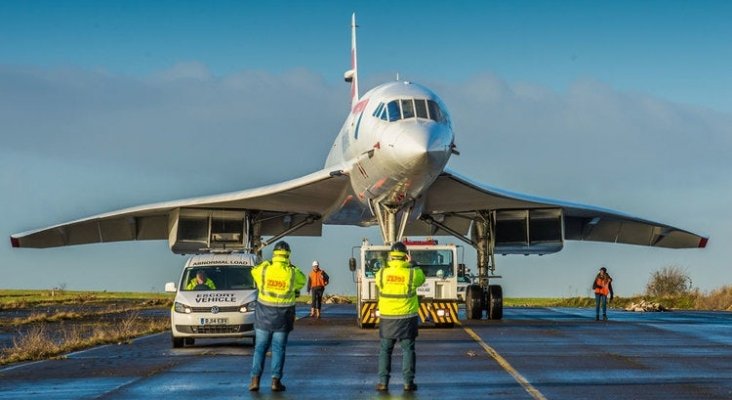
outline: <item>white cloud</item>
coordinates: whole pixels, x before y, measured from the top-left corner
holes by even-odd
[[[212,78],[211,72],[205,64],[197,61],[192,61],[188,62],[183,62],[177,63],[170,68],[154,75],[156,78],[164,81],[185,80],[194,80],[205,81]]]

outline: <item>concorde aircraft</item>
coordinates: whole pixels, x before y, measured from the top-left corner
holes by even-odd
[[[445,168],[449,158],[457,153],[450,114],[442,100],[427,87],[407,81],[396,81],[379,85],[361,96],[359,92],[355,13],[351,22],[351,69],[345,73],[345,80],[351,84],[351,105],[350,112],[332,146],[323,169],[286,182],[231,193],[139,206],[97,215],[11,236],[12,247],[39,248],[130,240],[168,240],[172,251],[179,254],[197,253],[206,249],[221,248],[257,251],[284,236],[320,236],[323,224],[367,226],[379,225],[385,243],[392,243],[406,236],[454,236],[475,248],[478,256],[478,280],[465,291],[469,309],[469,318],[478,318],[486,298],[501,296],[500,286],[488,284],[495,270],[495,254],[550,254],[561,250],[565,240],[586,240],[671,248],[704,248],[708,238],[681,229],[604,208],[516,193],[473,181]]]

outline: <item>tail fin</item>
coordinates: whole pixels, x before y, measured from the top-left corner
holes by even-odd
[[[352,31],[351,56],[351,69],[345,72],[344,77],[346,82],[351,82],[351,91],[352,109],[357,103],[359,98],[358,85],[358,72],[356,37],[356,16],[353,12],[351,25]]]

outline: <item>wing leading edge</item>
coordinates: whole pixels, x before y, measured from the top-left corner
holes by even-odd
[[[561,231],[565,240],[581,240],[607,242],[671,248],[704,248],[709,238],[668,225],[640,218],[624,213],[604,208],[516,193],[474,182],[446,169],[438,178],[425,195],[422,218],[408,225],[405,233],[411,235],[433,235],[448,234],[445,230],[426,222],[425,219],[440,220],[440,225],[466,236],[470,230],[472,217],[478,213],[498,212],[513,218],[521,212],[531,215],[553,210],[562,218]],[[520,249],[510,249],[504,253],[525,253]]]
[[[11,235],[12,247],[43,248],[92,243],[135,240],[159,240],[168,239],[170,234],[171,215],[182,209],[192,210],[196,212],[225,213],[229,211],[244,211],[257,213],[258,235],[276,235],[291,226],[309,219],[313,221],[289,235],[306,236],[320,236],[322,229],[321,217],[335,207],[349,186],[347,178],[337,166],[281,183],[230,193],[139,206],[97,215],[36,230]]]

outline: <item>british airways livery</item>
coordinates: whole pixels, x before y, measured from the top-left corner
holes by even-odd
[[[344,74],[351,87],[351,110],[332,146],[323,169],[290,181],[231,193],[139,206],[97,215],[11,236],[12,247],[40,248],[128,240],[167,240],[174,253],[195,253],[218,247],[256,252],[284,236],[320,236],[323,224],[367,226],[378,225],[385,243],[392,243],[406,236],[455,236],[477,250],[479,284],[484,288],[495,269],[494,254],[545,254],[561,251],[565,240],[586,240],[672,248],[704,248],[708,238],[675,227],[603,208],[516,193],[472,181],[446,168],[447,161],[457,152],[450,115],[443,101],[431,89],[412,82],[398,81],[381,84],[360,96],[359,91],[355,13],[352,19],[351,69]]]

